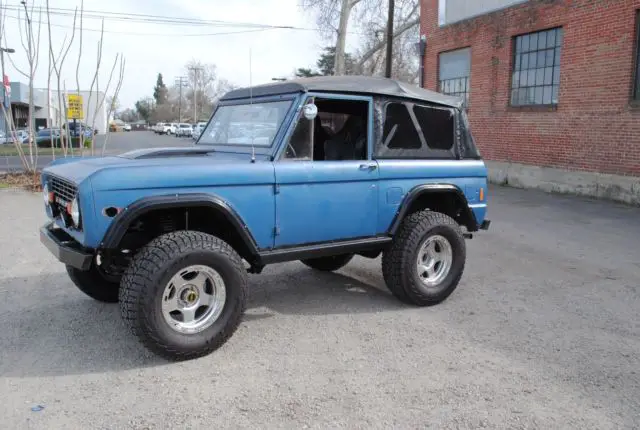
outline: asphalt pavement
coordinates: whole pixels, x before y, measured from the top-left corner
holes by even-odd
[[[151,147],[178,146],[187,146],[193,144],[193,139],[184,137],[178,138],[173,136],[157,135],[150,131],[133,131],[129,132],[111,132],[107,141],[105,134],[100,134],[96,136],[96,147],[94,155],[102,155],[102,149],[106,141],[105,155],[111,155],[123,153],[132,150]],[[0,156],[0,172],[8,172],[21,171],[23,168],[23,164],[18,156]],[[37,160],[37,165],[40,170],[53,160],[52,155],[47,155],[45,150],[41,150]]]
[[[640,427],[640,211],[636,208],[538,192],[493,187],[489,193],[491,228],[468,241],[468,262],[460,287],[443,304],[425,309],[402,305],[385,289],[378,260],[357,258],[337,273],[319,273],[297,262],[268,266],[261,275],[250,275],[250,308],[238,332],[219,350],[205,358],[176,364],[166,362],[145,351],[132,337],[120,319],[118,306],[95,303],[75,288],[62,267],[39,242],[37,228],[45,221],[40,195],[14,191],[0,191],[0,235],[6,242],[0,249],[0,411],[4,428],[156,429],[161,428],[289,428],[578,429],[631,429]]]

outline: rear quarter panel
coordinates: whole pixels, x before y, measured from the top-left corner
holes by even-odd
[[[378,225],[378,234],[382,234],[389,230],[395,216],[409,191],[416,186],[426,184],[450,184],[456,186],[465,196],[476,217],[478,224],[482,223],[486,215],[487,171],[484,161],[478,160],[378,160],[380,174],[379,179],[380,183]],[[480,200],[480,188],[484,189],[484,200]]]

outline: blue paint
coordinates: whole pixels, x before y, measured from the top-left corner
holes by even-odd
[[[196,144],[194,149],[211,147],[211,153],[153,156],[159,149],[140,150],[117,156],[57,160],[44,169],[42,178],[52,175],[67,179],[77,184],[83,223],[82,231],[65,228],[73,238],[90,248],[99,248],[104,236],[113,220],[101,212],[107,207],[126,208],[144,197],[196,193],[206,193],[222,199],[237,213],[261,249],[366,237],[387,234],[408,192],[415,187],[424,184],[450,184],[458,188],[466,197],[479,225],[486,218],[486,201],[480,201],[480,189],[487,186],[487,169],[482,160],[374,160],[373,97],[337,94],[311,93],[252,99],[252,104],[264,100],[292,100],[290,106],[271,147],[254,147],[256,161],[252,163],[252,149],[246,145],[212,145]],[[369,106],[368,160],[338,161],[304,161],[280,160],[303,105],[309,96],[366,101]],[[224,102],[220,105],[245,103],[249,100]]]
[[[276,238],[275,246],[282,246],[370,236],[376,233],[376,215],[378,204],[378,169],[361,169],[359,165],[367,163],[360,161],[323,161],[315,162],[284,161],[275,164],[276,180],[279,185],[279,192],[276,196],[276,211],[280,233]]]

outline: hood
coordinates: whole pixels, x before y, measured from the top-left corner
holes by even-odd
[[[218,184],[221,177],[226,177],[225,183],[232,184],[246,181],[242,172],[264,171],[266,167],[273,173],[273,168],[265,156],[256,155],[256,162],[252,164],[249,153],[228,153],[215,151],[210,147],[170,147],[141,149],[128,152],[116,156],[74,157],[61,158],[52,162],[43,170],[43,174],[49,174],[68,179],[78,184],[91,176],[94,190],[110,190],[157,187],[164,188],[172,188],[178,186],[198,186]]]

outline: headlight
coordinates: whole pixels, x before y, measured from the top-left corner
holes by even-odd
[[[46,206],[50,205],[49,194],[48,184],[45,184],[43,188],[43,197],[45,205]]]
[[[80,227],[80,211],[79,206],[78,199],[77,197],[72,201],[70,213],[73,222],[76,227]]]

